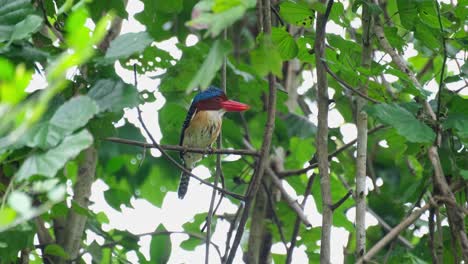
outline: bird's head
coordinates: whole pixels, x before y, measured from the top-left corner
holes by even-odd
[[[209,88],[197,94],[194,99],[192,104],[195,104],[198,110],[223,110],[227,112],[240,112],[249,109],[248,105],[228,99],[224,92],[216,87],[210,86]]]

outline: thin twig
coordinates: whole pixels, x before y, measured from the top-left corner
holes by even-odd
[[[301,220],[300,216],[296,216],[296,218],[289,248],[287,249],[286,264],[290,264],[292,260],[292,257],[295,246],[297,241],[297,237],[299,232]],[[302,202],[301,204],[301,208],[304,209],[305,207],[308,196],[311,194],[311,191],[316,174],[315,173],[310,176],[304,193],[304,197]]]
[[[209,264],[209,251],[211,239],[211,226],[212,218],[214,214],[214,205],[216,197],[216,191],[217,190],[213,189],[209,207],[207,219],[206,224],[207,230],[206,237],[205,260],[205,264]],[[214,185],[217,186],[222,173],[221,154],[217,154],[216,159],[216,170],[214,182]],[[225,94],[227,94],[226,87],[227,77],[226,79],[227,67],[226,69],[227,63],[227,59],[225,55],[223,59],[221,79],[222,84],[222,88]],[[217,138],[217,145],[218,149],[222,149],[222,135],[221,130]],[[223,35],[223,39],[226,40],[227,38],[227,29],[224,29]],[[218,205],[218,207],[224,197],[221,195]],[[224,183],[223,186],[224,188]]]
[[[438,19],[440,30],[440,37],[442,38],[443,60],[440,74],[439,85],[439,89],[437,95],[437,107],[436,112],[437,122],[437,126],[438,134],[437,132],[436,142],[437,146],[440,146],[441,138],[441,134],[440,132],[441,126],[439,122],[440,118],[441,104],[442,93],[444,85],[444,76],[447,58],[446,42],[444,34],[444,31],[441,19],[440,9],[438,1],[434,1],[436,2],[436,6]]]
[[[381,103],[381,102],[366,95],[355,89],[345,81],[342,79],[330,69],[326,61],[322,59],[322,63],[327,73],[329,74],[339,83],[345,88],[349,90],[359,96],[373,103]]]
[[[302,222],[308,227],[312,226],[312,225],[305,214],[303,210],[295,199],[292,198],[287,192],[282,184],[281,180],[276,174],[269,166],[266,170],[266,171],[272,179],[272,183],[280,190],[282,196],[292,210],[300,217]]]
[[[226,260],[230,251],[230,248],[232,235],[236,226],[237,221],[242,212],[244,207],[244,203],[241,202],[236,213],[234,218],[231,223],[230,227],[227,234],[225,249],[225,252],[223,256],[223,262],[221,263],[225,263]]]
[[[262,181],[262,185],[265,191],[267,197],[267,201],[272,213],[273,218],[272,216],[274,222],[277,227],[280,237],[281,240],[286,249],[288,249],[287,244],[282,226],[281,222],[278,216],[274,207],[273,195],[266,185],[264,181]]]
[[[295,175],[299,175],[307,172],[312,169],[314,169],[318,167],[318,163],[313,163],[308,166],[304,168],[295,170],[290,170],[286,171],[278,172],[278,175],[282,178]],[[357,139],[355,139],[337,149],[333,152],[328,155],[329,160],[347,149],[352,146],[357,142]],[[368,135],[370,135],[386,127],[387,126],[381,125],[378,126],[368,131]]]
[[[351,196],[352,196],[353,192],[352,190],[348,190],[348,191],[341,199],[331,206],[332,211],[334,211],[338,208]]]
[[[271,6],[271,9],[277,18],[281,25],[281,26],[285,26],[285,22],[284,21],[281,17],[278,11],[274,6]]]
[[[206,155],[224,154],[229,155],[240,155],[257,156],[259,155],[258,151],[253,150],[239,149],[220,149],[198,148],[190,148],[182,146],[176,145],[160,145],[158,146],[167,151],[187,152],[198,153]],[[102,140],[123,144],[131,145],[139,147],[148,148],[157,148],[156,145],[150,143],[132,140],[114,137],[109,137]]]

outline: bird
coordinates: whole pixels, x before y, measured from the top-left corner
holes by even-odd
[[[221,130],[222,120],[223,115],[227,112],[241,112],[249,109],[249,105],[228,99],[225,93],[220,89],[214,86],[209,86],[206,90],[200,91],[193,99],[183,124],[179,144],[181,146],[189,148],[211,148],[211,146],[218,136]],[[187,170],[191,171],[197,163],[203,158],[203,154],[180,151],[180,157],[184,166]],[[182,171],[178,191],[178,198],[182,200],[187,192],[190,176],[187,172]]]

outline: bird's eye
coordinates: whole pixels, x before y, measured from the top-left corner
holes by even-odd
[[[221,102],[221,98],[217,97],[215,100],[218,102]]]

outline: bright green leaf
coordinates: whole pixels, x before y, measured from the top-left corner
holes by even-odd
[[[280,54],[275,46],[272,41],[270,36],[263,35],[259,37],[259,44],[257,48],[250,52],[251,63],[255,70],[259,76],[265,76],[270,72],[281,78],[282,76],[282,59]]]
[[[8,225],[13,222],[16,217],[17,214],[16,211],[9,207],[5,207],[1,209],[0,210],[0,227]]]
[[[286,29],[274,27],[272,29],[272,33],[271,38],[273,42],[277,48],[283,60],[289,60],[293,58],[297,55],[298,51],[298,47],[294,39],[286,30]]]
[[[280,16],[287,22],[294,25],[308,27],[312,25],[314,16],[314,12],[311,10],[306,2],[301,0],[296,2],[290,1],[283,1],[280,5]]]
[[[55,256],[61,257],[67,259],[69,256],[61,246],[57,244],[50,244],[45,247],[44,252],[45,254]]]
[[[169,234],[162,233],[162,234],[153,235],[150,245],[150,252],[151,262],[154,263],[167,263],[168,260],[170,256],[172,246]],[[165,227],[161,224],[156,228],[156,232],[161,231],[159,232],[163,232],[167,231]]]
[[[418,13],[416,1],[414,0],[397,0],[398,12],[400,19],[401,22],[404,27],[409,30],[412,30],[418,18],[417,13]]]

